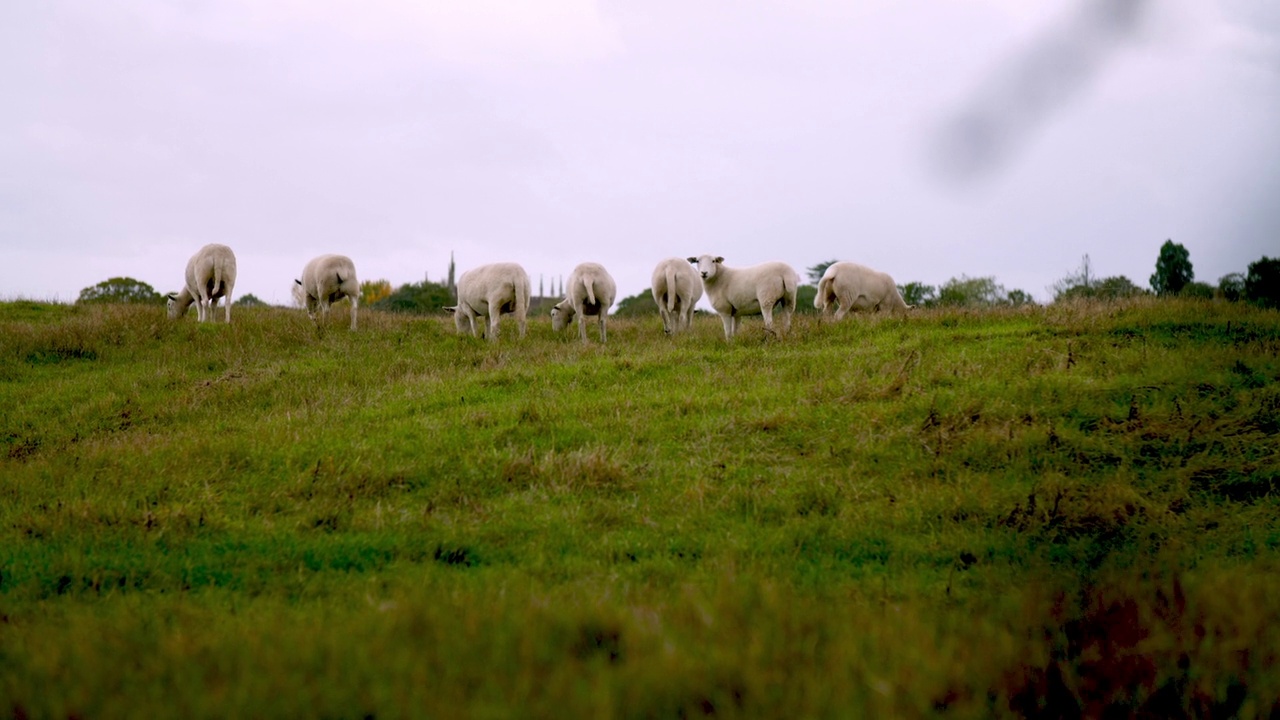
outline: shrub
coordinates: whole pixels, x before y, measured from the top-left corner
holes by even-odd
[[[427,281],[405,284],[383,299],[371,304],[372,308],[393,312],[425,314],[437,311],[453,303],[452,292],[443,285]]]
[[[1220,278],[1215,293],[1215,297],[1233,302],[1242,300],[1245,296],[1245,276],[1240,273],[1231,273]]]
[[[82,289],[77,300],[80,304],[101,303],[159,303],[163,297],[148,284],[129,277],[114,277],[87,288]]]
[[[1275,308],[1280,307],[1280,259],[1272,259],[1265,257],[1249,265],[1247,275],[1244,282],[1244,293],[1247,300],[1260,306]]]

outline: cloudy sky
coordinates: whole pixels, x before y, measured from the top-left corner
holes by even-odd
[[[576,0],[45,0],[0,3],[0,298],[74,300],[81,289],[113,276],[132,276],[164,291],[178,288],[187,258],[204,243],[226,242],[239,256],[237,292],[284,304],[305,260],[328,251],[351,255],[362,278],[402,283],[443,277],[452,251],[461,270],[489,261],[520,261],[537,284],[590,259],[607,265],[623,296],[646,290],[652,267],[663,257],[716,253],[732,266],[781,259],[801,270],[829,258],[859,261],[906,280],[938,285],[957,275],[986,276],[1045,300],[1050,286],[1090,256],[1094,274],[1127,276],[1144,287],[1167,237],[1188,247],[1197,279],[1213,283],[1264,255],[1280,255],[1280,5],[1271,0],[647,0],[643,2]]]

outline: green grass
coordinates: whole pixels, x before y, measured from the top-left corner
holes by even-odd
[[[1280,314],[1225,303],[1141,301],[998,311],[930,311],[829,323],[798,316],[789,338],[766,337],[757,319],[726,345],[718,318],[700,317],[689,335],[665,338],[657,318],[611,321],[609,345],[585,344],[539,321],[521,341],[508,321],[498,344],[457,336],[449,320],[363,313],[359,332],[347,333],[341,311],[319,330],[300,312],[238,308],[232,326],[167,321],[159,308],[0,303],[0,712],[16,716],[593,717],[900,717],[1142,713],[1159,716],[1260,715],[1280,710]]]

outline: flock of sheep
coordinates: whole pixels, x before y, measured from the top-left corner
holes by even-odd
[[[664,259],[655,267],[650,286],[666,333],[673,334],[690,327],[695,306],[704,293],[722,320],[727,341],[735,336],[740,315],[762,315],[767,332],[774,333],[774,313],[778,314],[783,335],[789,330],[801,277],[789,264],[775,261],[743,268],[728,267],[720,256],[702,255],[697,257]],[[500,315],[514,315],[522,338],[526,332],[531,293],[530,277],[519,264],[507,262],[484,265],[464,272],[456,282],[457,305],[445,309],[454,316],[456,330],[497,340]],[[819,283],[814,306],[825,313],[834,310],[837,321],[853,310],[909,310],[890,275],[848,261],[830,264]],[[211,320],[219,298],[225,303],[225,321],[229,323],[236,268],[235,255],[227,245],[209,244],[200,249],[187,263],[184,288],[167,296],[169,317],[175,319],[184,315],[194,301],[200,321]],[[553,329],[561,331],[576,318],[581,339],[587,342],[587,317],[597,317],[599,340],[607,341],[607,315],[616,298],[616,282],[599,263],[580,263],[569,276],[564,299],[551,308]],[[328,254],[311,259],[294,285],[294,296],[314,321],[318,312],[327,317],[331,304],[347,297],[351,304],[350,328],[355,331],[360,290],[353,261],[344,255]]]

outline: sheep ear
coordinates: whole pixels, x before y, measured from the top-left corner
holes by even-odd
[[[166,295],[166,299],[171,300],[176,300],[177,296],[177,292],[171,292]]]
[[[295,284],[299,285],[300,286],[302,284],[300,280],[299,279],[295,279]]]
[[[454,306],[447,306],[443,308],[447,313],[451,314],[456,313],[458,307]]]
[[[714,260],[715,263],[723,263],[724,259],[722,256],[717,256]]]
[[[689,263],[693,264],[697,264],[698,260],[696,257],[688,257],[687,259]]]

